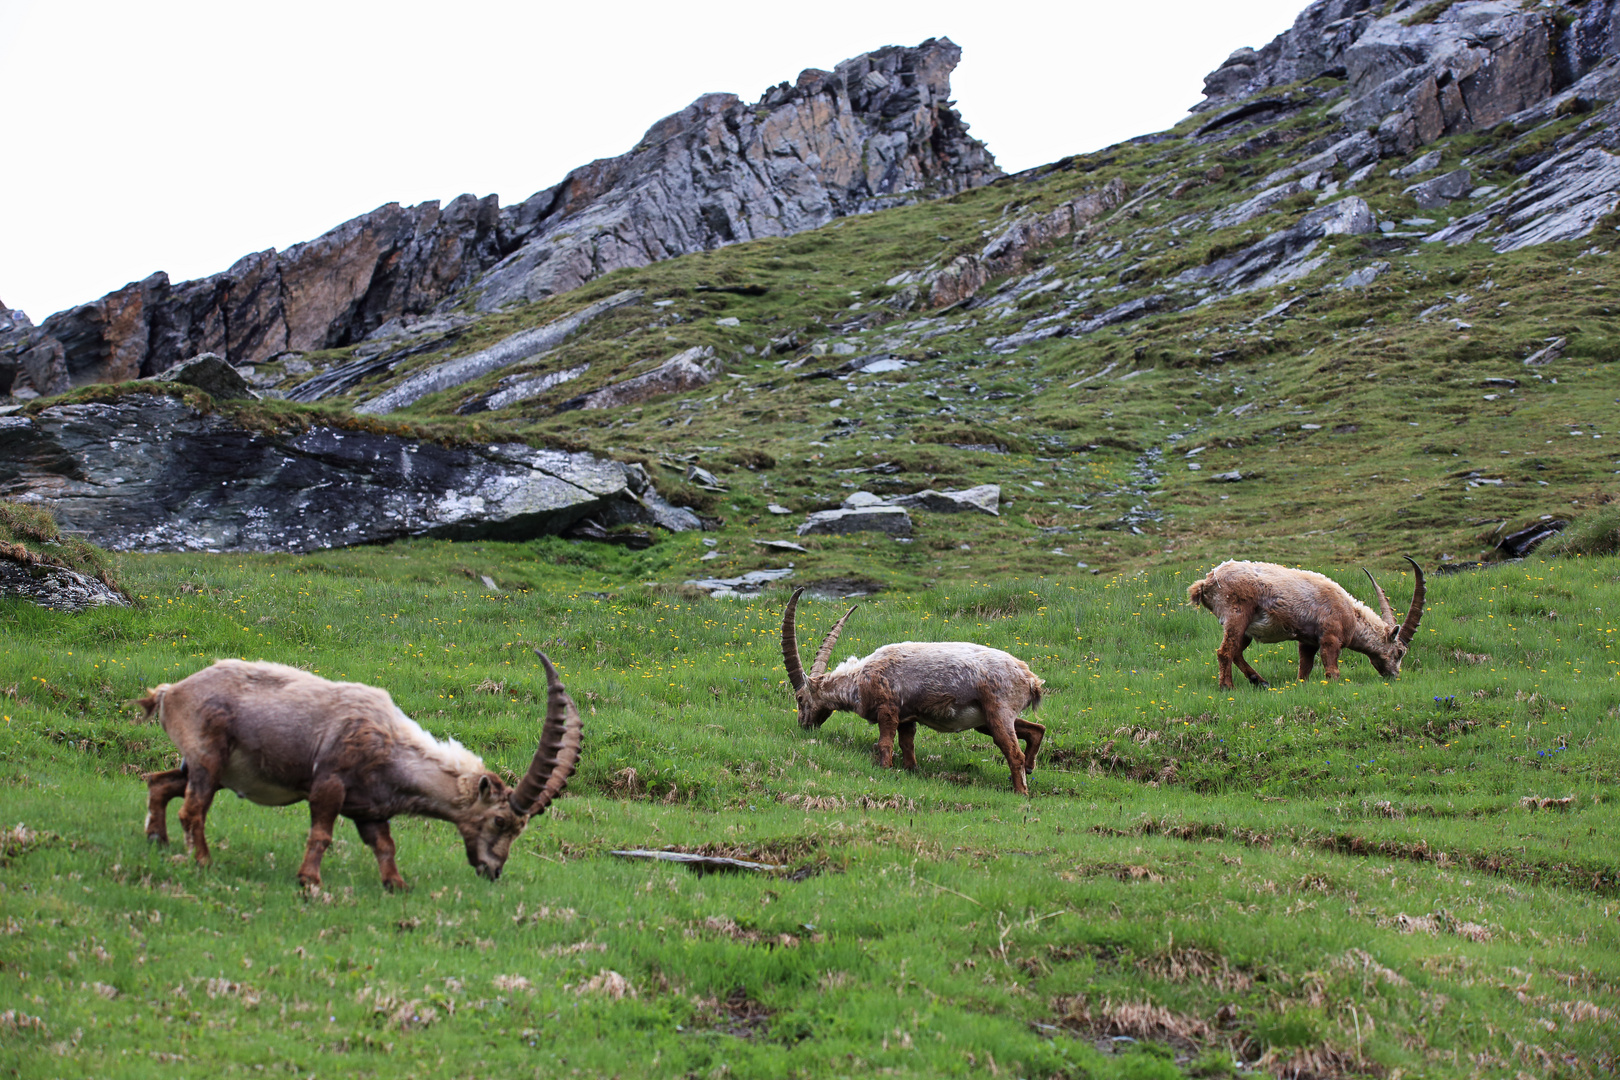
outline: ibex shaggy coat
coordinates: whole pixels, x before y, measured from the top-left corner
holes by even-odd
[[[795,607],[803,589],[795,590],[783,615],[782,643],[785,666],[796,697],[801,728],[819,727],[837,710],[851,711],[879,726],[878,754],[882,766],[891,768],[894,740],[898,734],[905,768],[916,768],[914,741],[917,723],[942,732],[980,731],[990,735],[1009,763],[1014,791],[1027,795],[1026,775],[1032,773],[1045,730],[1043,725],[1018,718],[1022,710],[1039,706],[1043,684],[1022,661],[1000,650],[965,642],[905,642],[883,646],[864,658],[849,658],[830,673],[825,669],[839,634],[855,607],[836,622],[818,651],[808,676],[802,670],[796,638]]]
[[[150,840],[167,844],[166,804],[184,795],[180,821],[198,864],[210,862],[204,824],[213,796],[222,787],[260,805],[285,805],[308,799],[312,823],[298,882],[311,888],[320,886],[320,864],[339,814],[353,820],[361,838],[374,852],[385,887],[403,888],[388,821],[401,813],[453,822],[463,837],[468,860],[480,875],[495,881],[518,834],[562,792],[579,759],[582,726],[578,711],[548,659],[541,655],[549,687],[547,712],[534,759],[519,785],[513,790],[456,741],[437,741],[396,707],[387,691],[356,683],[337,683],[283,664],[223,660],[177,683],[157,686],[138,702],[149,718],[155,715],[182,754],[181,768],[147,775],[149,798],[146,831]]]
[[[1224,635],[1217,653],[1220,688],[1231,688],[1234,663],[1254,685],[1268,685],[1242,655],[1251,642],[1298,641],[1300,680],[1308,679],[1319,651],[1326,676],[1333,679],[1339,675],[1338,658],[1342,648],[1367,654],[1381,676],[1397,676],[1422,615],[1426,583],[1421,568],[1408,557],[1417,574],[1414,598],[1404,622],[1397,625],[1387,597],[1368,571],[1380,603],[1381,615],[1375,613],[1335,582],[1321,574],[1263,562],[1227,561],[1187,588],[1189,603],[1207,608],[1223,623]]]

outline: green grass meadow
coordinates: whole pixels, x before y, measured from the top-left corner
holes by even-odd
[[[1400,679],[1382,681],[1363,657],[1347,653],[1341,682],[1297,682],[1292,646],[1254,646],[1248,655],[1274,687],[1215,688],[1216,621],[1183,600],[1193,569],[955,584],[863,599],[837,657],[899,639],[972,640],[1013,651],[1047,680],[1047,741],[1027,800],[1012,794],[1005,765],[987,737],[919,732],[916,773],[874,766],[875,728],[846,713],[811,733],[797,728],[777,642],[784,591],[745,601],[694,600],[654,581],[697,556],[699,539],[679,535],[638,553],[553,539],[527,544],[416,542],[308,556],[122,556],[117,573],[137,606],[68,616],[9,601],[0,606],[0,927],[0,1070],[12,1076],[1019,1076],[1611,1076],[1620,1060],[1620,885],[1614,732],[1620,713],[1620,566],[1613,557],[1524,562],[1430,580],[1426,616]],[[276,660],[383,686],[435,736],[455,736],[509,775],[532,755],[544,702],[536,646],[556,660],[586,719],[585,757],[567,795],[522,836],[498,884],[476,878],[450,825],[399,818],[394,827],[409,892],[389,895],[353,830],[340,830],[317,895],[295,885],[308,814],[218,797],[208,822],[214,865],[145,842],[143,773],[176,760],[166,736],[125,703],[225,656]],[[611,856],[611,849],[667,847],[781,864],[777,874],[710,874]],[[800,642],[808,655],[843,606],[802,604]],[[1398,609],[1412,588],[1393,558],[1372,565]],[[1359,595],[1358,567],[1323,567]]]

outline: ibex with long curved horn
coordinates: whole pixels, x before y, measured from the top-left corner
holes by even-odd
[[[782,640],[784,663],[797,700],[798,720],[802,728],[820,727],[835,711],[850,711],[879,726],[878,756],[883,767],[892,767],[893,745],[898,734],[905,768],[915,769],[914,737],[917,723],[943,733],[976,730],[990,735],[1009,762],[1014,792],[1028,794],[1026,775],[1033,773],[1045,726],[1018,718],[1022,710],[1039,706],[1043,683],[1024,662],[1000,650],[966,642],[904,642],[883,646],[864,658],[848,658],[830,673],[825,670],[839,634],[855,607],[836,622],[818,650],[808,676],[802,669],[797,645],[795,614],[802,588],[794,592],[783,615]]]
[[[1187,589],[1189,603],[1207,608],[1222,622],[1225,633],[1217,653],[1220,688],[1231,688],[1234,662],[1254,685],[1268,685],[1242,655],[1251,642],[1298,641],[1300,680],[1308,679],[1318,651],[1328,678],[1339,676],[1338,656],[1343,648],[1366,654],[1379,674],[1385,677],[1397,676],[1423,613],[1425,576],[1416,562],[1407,557],[1417,574],[1413,600],[1404,622],[1397,625],[1387,596],[1367,570],[1380,603],[1381,615],[1374,612],[1325,575],[1264,562],[1226,561]]]
[[[149,719],[154,713],[183,756],[180,769],[149,774],[148,839],[167,844],[166,804],[183,794],[180,822],[199,865],[211,861],[203,827],[214,793],[222,787],[260,805],[285,805],[308,799],[312,823],[298,881],[307,888],[320,886],[320,864],[339,814],[353,820],[361,838],[374,851],[385,888],[403,888],[388,821],[400,813],[451,821],[461,833],[469,862],[483,878],[497,880],[517,835],[561,793],[579,760],[582,730],[581,716],[548,658],[539,653],[549,686],[547,711],[536,752],[527,773],[512,790],[477,757],[453,740],[438,742],[398,708],[385,690],[356,683],[337,683],[283,664],[223,660],[177,683],[157,686],[138,702]]]

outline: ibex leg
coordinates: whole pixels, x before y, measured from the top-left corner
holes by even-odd
[[[362,821],[356,820],[355,824],[360,837],[374,852],[384,887],[390,891],[405,890],[406,884],[395,862],[395,844],[387,821]]]
[[[1019,719],[1014,722],[1015,735],[1024,741],[1024,768],[1026,775],[1032,775],[1035,770],[1036,757],[1044,739],[1045,726],[1028,720]]]
[[[306,853],[298,874],[298,882],[305,887],[317,887],[321,886],[320,867],[324,853],[332,842],[334,825],[345,798],[345,788],[339,777],[329,774],[315,780],[308,797],[311,816],[311,827],[306,847]]]
[[[188,757],[184,801],[179,817],[181,826],[187,842],[192,849],[196,863],[205,866],[210,863],[211,857],[205,835],[206,817],[217,789],[224,760],[224,754],[207,754]]]
[[[914,747],[914,742],[917,726],[916,721],[906,721],[899,724],[898,729],[899,743],[902,754],[902,760],[904,767],[910,770],[916,770],[917,764]]]
[[[1342,643],[1334,639],[1324,638],[1321,644],[1321,658],[1325,676],[1331,680],[1340,676],[1338,660],[1342,647]]]
[[[988,722],[981,730],[989,733],[1008,762],[1015,793],[1027,795],[1028,789],[1026,781],[1025,756],[1019,745],[1015,726],[1016,716],[1010,715],[1003,709],[992,706],[986,709]]]
[[[1312,670],[1318,649],[1317,645],[1301,641],[1298,646],[1299,654],[1299,678],[1302,682],[1308,679]],[[1324,653],[1324,665],[1326,662],[1326,657]]]
[[[884,768],[892,768],[893,749],[899,726],[898,710],[892,706],[883,706],[878,711],[877,722],[879,729],[879,739],[876,747],[879,763]]]
[[[148,810],[145,825],[146,837],[153,842],[166,845],[169,841],[167,830],[167,803],[184,795],[187,787],[188,779],[186,767],[183,762],[180,769],[147,774],[144,778],[149,786]]]

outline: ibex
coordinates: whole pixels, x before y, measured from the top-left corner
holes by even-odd
[[[385,888],[404,888],[389,827],[390,818],[403,813],[450,821],[461,833],[470,865],[491,882],[499,877],[514,840],[563,790],[580,756],[582,722],[551,661],[540,653],[549,688],[547,710],[536,752],[527,773],[513,790],[455,740],[437,741],[395,705],[387,691],[358,683],[336,682],[281,664],[223,660],[177,683],[159,685],[138,701],[149,720],[154,713],[183,756],[180,769],[148,774],[149,796],[146,833],[150,841],[168,843],[166,804],[184,795],[180,822],[198,865],[211,861],[203,827],[212,800],[220,787],[261,805],[281,806],[308,799],[312,823],[298,880],[306,888],[321,885],[320,866],[339,814],[352,819],[362,840],[373,850]]]
[[[1325,575],[1264,562],[1226,561],[1187,589],[1188,603],[1207,607],[1224,626],[1224,638],[1216,654],[1219,665],[1219,687],[1231,689],[1233,663],[1257,686],[1269,685],[1242,656],[1250,642],[1298,641],[1300,680],[1307,680],[1319,651],[1327,677],[1339,676],[1338,657],[1343,648],[1366,654],[1383,677],[1397,676],[1423,613],[1426,580],[1419,564],[1407,557],[1417,574],[1414,596],[1404,622],[1397,625],[1387,596],[1367,570],[1381,606],[1381,617]]]
[[[967,642],[904,642],[883,646],[864,658],[848,658],[829,674],[825,669],[842,628],[855,607],[836,622],[821,645],[807,677],[802,668],[797,645],[795,614],[802,588],[794,592],[783,615],[782,640],[784,660],[797,702],[798,722],[805,730],[822,725],[835,711],[850,711],[879,726],[878,754],[883,768],[892,767],[893,745],[898,733],[905,768],[916,768],[914,741],[917,723],[941,732],[981,731],[991,736],[1009,764],[1014,792],[1028,794],[1026,775],[1033,773],[1045,726],[1018,718],[1022,709],[1039,707],[1043,683],[1024,662],[1003,651]]]

